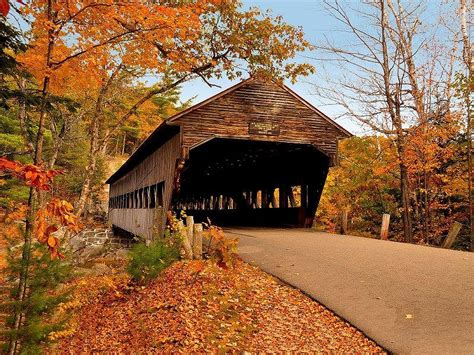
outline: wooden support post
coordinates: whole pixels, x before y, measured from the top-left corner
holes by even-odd
[[[314,185],[308,185],[308,191],[307,189],[308,196],[307,198],[308,202],[307,206],[310,213],[313,217],[316,210],[317,196],[317,187]]]
[[[344,235],[347,234],[348,228],[348,211],[349,210],[345,209],[341,212],[341,224],[340,233]]]
[[[444,248],[450,249],[452,246],[454,242],[462,227],[462,224],[456,221],[451,225],[451,227],[446,238],[443,243],[442,246]]]
[[[279,191],[279,207],[282,208],[287,208],[288,206],[288,202],[287,187],[285,186],[280,186]]]
[[[193,235],[192,237],[193,231],[192,225],[193,223],[193,218],[192,216],[188,216],[187,218],[186,216],[186,228],[184,228],[184,225],[182,221],[179,222],[179,225],[180,231],[183,235],[182,244],[183,242],[183,247],[185,254],[185,259],[190,260],[194,259],[193,258],[193,252],[192,247]]]
[[[247,190],[245,193],[245,197],[246,205],[250,207],[251,205],[251,194],[250,190]]]
[[[301,187],[301,207],[306,208],[308,207],[307,199],[308,193],[307,185],[306,184],[302,184]]]
[[[202,243],[203,231],[203,227],[202,223],[195,223],[193,229],[193,253],[194,259],[202,259]]]
[[[268,200],[269,193],[267,189],[263,189],[261,193],[261,207],[264,208],[268,208],[269,206],[269,198]]]
[[[159,237],[162,237],[164,233],[166,220],[164,211],[162,206],[158,206],[155,210],[154,217],[154,221],[152,231],[152,239],[154,240]]]
[[[262,208],[262,202],[263,190],[260,190],[256,191],[256,208]]]
[[[185,255],[187,259],[193,259],[193,232],[194,220],[193,216],[187,216],[186,219],[186,235],[183,236],[183,246],[185,250],[186,255]]]
[[[380,235],[380,239],[382,240],[386,240],[388,239],[388,235],[390,218],[390,214],[383,214],[381,231]]]

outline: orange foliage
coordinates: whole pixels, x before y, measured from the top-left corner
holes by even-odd
[[[38,210],[35,217],[35,231],[37,239],[40,243],[47,245],[50,251],[52,259],[63,256],[59,252],[59,239],[53,235],[61,226],[73,231],[78,231],[77,217],[72,213],[73,207],[69,202],[55,198],[53,198],[43,207]],[[55,170],[46,170],[40,167],[30,164],[22,164],[18,162],[9,160],[4,157],[0,157],[0,172],[4,172],[23,180],[25,184],[39,190],[49,191],[53,178],[62,172]]]
[[[340,142],[339,147],[340,162],[338,166],[331,168],[325,185],[318,209],[317,222],[330,232],[338,232],[340,227],[341,212],[347,209],[349,213],[349,226],[351,234],[370,235],[375,236],[378,232],[380,219],[383,213],[389,213],[396,218],[400,216],[397,207],[396,199],[392,192],[398,188],[398,159],[392,141],[383,137],[369,136],[367,137],[354,137]]]
[[[205,231],[204,236],[207,241],[207,248],[205,248],[204,253],[207,254],[206,256],[216,261],[216,265],[222,268],[227,269],[233,266],[236,259],[236,256],[238,239],[227,238],[225,237],[223,229],[219,227],[212,225],[209,221],[209,224],[204,224],[207,228]]]
[[[72,213],[73,207],[69,202],[55,198],[53,198],[45,207],[38,210],[36,217],[36,236],[39,242],[47,245],[50,251],[52,260],[63,255],[58,251],[59,245],[59,239],[51,234],[55,233],[61,225],[62,226],[72,231],[78,231],[77,217]]]
[[[51,337],[60,340],[58,347],[49,351],[55,353],[88,353],[92,352],[109,353],[129,353],[131,348],[136,353],[237,353],[244,349],[255,354],[263,349],[272,353],[295,353],[299,352],[316,353],[383,353],[382,349],[345,321],[293,288],[284,285],[255,267],[237,260],[234,268],[225,271],[209,261],[196,260],[191,262],[178,262],[169,267],[152,283],[143,287],[127,283],[120,275],[108,275],[100,277],[86,276],[74,282],[74,299],[63,306],[62,311],[72,315],[69,328],[59,333],[54,333]]]
[[[419,231],[416,237],[421,241],[428,243],[434,242],[439,244],[442,236],[446,234],[454,220],[462,221],[466,218],[463,214],[462,197],[466,193],[467,184],[461,163],[462,159],[459,155],[460,146],[458,142],[458,135],[461,130],[461,118],[458,112],[451,112],[432,121],[423,123],[410,129],[408,142],[405,157],[406,163],[409,170],[410,181],[413,197],[413,208],[415,219],[415,231]]]
[[[255,72],[263,68],[275,76],[289,76],[293,81],[297,75],[310,73],[314,69],[306,63],[286,63],[299,51],[303,51],[311,46],[304,38],[302,30],[285,24],[280,16],[273,18],[257,9],[242,11],[238,2],[222,0],[201,0],[176,2],[99,0],[93,1],[54,1],[48,17],[48,2],[41,0],[32,0],[23,11],[31,22],[31,41],[27,51],[19,55],[18,59],[40,83],[49,77],[49,89],[52,93],[65,95],[69,89],[87,96],[91,90],[99,90],[106,79],[119,66],[133,70],[139,78],[149,75],[162,79],[164,75],[189,77],[199,75],[204,79],[209,79],[211,74],[220,77],[225,74],[232,79],[242,74],[234,64],[237,59],[243,59],[248,63],[250,71]],[[254,41],[257,35],[265,41]]]
[[[202,58],[181,55],[178,47],[184,43],[194,43],[201,34],[201,14],[221,1],[203,0],[182,3],[178,6],[167,6],[156,3],[134,1],[118,2],[113,0],[53,2],[52,16],[48,20],[47,11],[47,1],[35,0],[24,10],[25,15],[34,20],[31,32],[34,38],[29,49],[17,58],[41,83],[44,77],[50,77],[50,90],[54,93],[64,95],[66,88],[79,90],[83,89],[98,90],[109,72],[119,65],[161,73],[171,70],[180,71],[188,71],[197,66]],[[49,43],[54,43],[51,49],[51,61],[46,61]],[[166,52],[165,59],[159,57]]]
[[[59,170],[45,170],[40,167],[30,164],[22,164],[18,162],[9,160],[4,157],[0,157],[0,171],[4,171],[22,180],[24,180],[27,186],[31,186],[40,190],[50,191],[52,182],[55,176],[63,173]]]

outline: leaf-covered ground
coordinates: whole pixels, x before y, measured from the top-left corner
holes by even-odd
[[[198,351],[214,352],[235,351],[291,351],[370,352],[384,352],[378,346],[349,324],[297,290],[279,283],[273,278],[260,270],[239,260],[234,269],[224,270],[209,263],[202,269],[193,262],[179,262],[174,264],[148,287],[129,286],[125,277],[119,276],[87,277],[78,283],[76,304],[82,305],[76,309],[70,330],[65,332],[56,349],[62,352],[107,351],[119,352]]]

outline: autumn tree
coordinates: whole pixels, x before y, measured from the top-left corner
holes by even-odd
[[[27,318],[35,302],[34,297],[31,273],[34,259],[32,252],[39,243],[49,248],[51,260],[64,257],[59,250],[59,239],[53,234],[62,227],[76,232],[78,228],[76,217],[72,212],[73,206],[66,201],[53,197],[40,208],[35,208],[35,215],[31,214],[31,199],[26,207],[26,213],[25,228],[23,232],[23,242],[21,246],[21,252],[16,267],[12,267],[14,284],[12,293],[14,300],[10,307],[13,314],[10,323],[10,341],[8,352],[13,355],[18,352],[21,337],[26,335],[19,328],[28,327],[37,320]],[[46,170],[31,164],[23,164],[0,157],[0,173],[22,181],[38,194],[39,191],[50,191],[52,180],[62,172],[54,170]],[[37,237],[35,242],[32,237],[33,233]],[[27,332],[26,338],[33,336]],[[26,228],[30,227],[28,235]],[[27,219],[34,218],[34,220]]]
[[[462,61],[464,65],[466,75],[461,75],[458,79],[458,86],[462,95],[466,120],[467,155],[468,190],[469,210],[469,225],[470,233],[471,251],[474,251],[474,217],[473,174],[472,157],[473,153],[472,138],[472,101],[471,97],[474,90],[474,51],[469,34],[469,25],[473,25],[469,21],[468,17],[471,12],[469,11],[468,2],[465,0],[460,0],[459,12],[460,26],[463,47],[462,54]]]
[[[345,33],[347,43],[343,46],[331,39],[319,44],[323,60],[331,60],[332,64],[340,69],[340,75],[326,78],[330,85],[316,85],[317,92],[323,99],[342,108],[344,115],[356,120],[373,132],[390,138],[396,148],[400,183],[400,205],[403,220],[405,241],[413,242],[413,231],[414,189],[411,178],[408,157],[412,136],[421,132],[426,139],[437,139],[433,137],[427,138],[428,132],[433,133],[442,131],[430,130],[431,125],[450,115],[453,93],[451,85],[456,64],[457,44],[455,40],[449,41],[439,40],[436,30],[426,30],[421,21],[424,14],[421,2],[405,3],[401,1],[381,0],[367,3],[356,10],[342,5],[337,1],[326,1],[327,10],[337,19]],[[430,173],[426,168],[423,172],[426,183],[423,193],[424,218],[430,214],[429,193]],[[428,145],[418,151],[420,157],[426,160],[430,154]],[[430,229],[425,227],[425,239]],[[441,26],[434,22],[434,29]]]
[[[273,18],[268,14],[255,9],[242,11],[238,2],[213,0],[176,3],[162,2],[158,3],[98,1],[88,3],[51,1],[33,1],[26,11],[32,22],[30,49],[19,59],[32,71],[38,82],[42,84],[44,94],[67,90],[76,86],[95,94],[96,102],[90,121],[90,151],[84,186],[78,204],[79,213],[83,211],[90,188],[90,179],[95,170],[95,158],[109,139],[152,98],[168,91],[188,80],[198,78],[211,85],[211,78],[225,76],[231,79],[241,76],[243,72],[242,65],[250,72],[263,72],[276,77],[288,77],[292,79],[313,69],[308,65],[289,62],[296,53],[309,47],[301,30],[285,24],[281,17]],[[105,99],[114,83],[130,73],[138,80],[146,75],[156,77],[156,83],[148,88],[135,102],[122,112],[112,127],[107,127],[104,134],[99,133]],[[37,144],[38,156],[42,157],[44,115],[40,115]]]
[[[338,148],[339,164],[330,170],[317,212],[317,226],[332,232],[338,232],[341,220],[341,211],[348,211],[349,221],[349,234],[373,237],[378,235],[379,231],[380,216],[384,213],[389,213],[399,221],[399,214],[397,203],[397,165],[396,150],[391,140],[383,136],[352,137],[341,142]],[[393,237],[398,237],[400,233],[394,233]],[[401,229],[397,224],[396,231]]]

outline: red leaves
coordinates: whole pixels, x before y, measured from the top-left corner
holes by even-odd
[[[6,171],[4,170],[11,171],[15,171],[19,168],[20,164],[18,162],[12,161],[9,160],[4,157],[0,157],[0,171]]]
[[[224,271],[209,261],[197,260],[172,264],[155,282],[147,286],[131,288],[117,283],[108,287],[109,292],[98,294],[89,288],[104,289],[103,282],[111,276],[94,279],[86,278],[76,292],[88,302],[74,317],[78,326],[74,334],[60,343],[58,349],[60,353],[82,352],[187,353],[226,353],[247,351],[252,352],[263,351],[278,353],[288,352],[349,353],[382,353],[383,350],[346,322],[293,288],[278,283],[270,276],[254,267],[240,261],[235,261],[235,267]]]
[[[233,266],[235,260],[237,248],[238,238],[234,239],[225,237],[224,232],[222,228],[212,225],[209,220],[209,223],[205,223],[206,229],[204,235],[206,241],[204,242],[205,248],[204,252],[207,257],[213,259],[220,268],[227,269]]]
[[[8,0],[0,0],[0,14],[5,17],[8,15],[10,8],[10,6]]]
[[[37,239],[40,243],[47,245],[51,254],[51,258],[62,257],[62,255],[59,251],[59,239],[52,235],[62,226],[69,230],[78,231],[77,217],[73,213],[73,206],[67,201],[56,198],[52,198],[45,207],[38,210],[36,216],[35,230]],[[4,157],[0,157],[0,172],[4,172],[25,181],[26,185],[31,186],[39,190],[50,191],[52,182],[55,176],[63,173],[58,170],[49,170],[30,164],[24,164],[14,161],[9,160]]]
[[[0,157],[0,172],[4,171],[5,172],[25,181],[26,185],[35,187],[40,190],[50,191],[52,182],[55,176],[64,173],[59,170],[49,170],[30,164],[22,164],[18,162],[9,160],[4,157]]]
[[[0,14],[5,17],[8,15],[10,9],[10,5],[8,0],[0,0]],[[23,5],[24,5],[24,2],[21,0],[17,0],[17,2]]]
[[[72,213],[73,209],[72,205],[68,202],[54,197],[44,208],[39,210],[36,217],[36,235],[39,242],[48,246],[51,254],[51,258],[62,257],[62,255],[59,251],[59,239],[52,235],[59,230],[58,225],[62,226],[69,230],[74,231],[78,231],[77,217]]]

